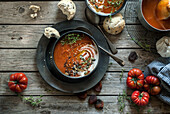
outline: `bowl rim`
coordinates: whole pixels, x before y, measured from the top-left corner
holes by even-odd
[[[124,0],[122,7],[121,7],[116,11],[114,13],[110,13],[106,14],[105,13],[101,14],[100,12],[96,12],[94,9],[93,11],[88,2],[88,0],[85,0],[85,2],[88,8],[94,13],[100,16],[106,16],[104,17],[111,15],[112,16],[118,13],[125,7],[127,0]]]
[[[143,13],[142,9],[143,3],[144,0],[139,0],[139,6],[141,15],[144,20],[150,27],[156,31],[165,32],[169,32],[170,30],[170,29],[162,30],[164,29],[159,29],[151,25],[145,18],[143,14]]]
[[[96,69],[99,63],[100,56],[99,55],[99,49],[97,41],[93,38],[94,37],[86,32],[79,30],[71,30],[69,31],[68,31],[62,34],[55,42],[52,48],[52,61],[55,67],[58,71],[59,73],[68,78],[73,79],[79,79],[87,77],[91,75]],[[60,71],[60,70],[55,63],[54,56],[54,52],[56,45],[58,42],[59,41],[61,40],[59,39],[66,35],[70,33],[82,33],[88,36],[93,42],[94,44],[95,42],[95,46],[96,44],[98,55],[97,53],[98,57],[97,63],[94,69],[88,74],[83,76],[75,77],[70,76],[66,75]]]

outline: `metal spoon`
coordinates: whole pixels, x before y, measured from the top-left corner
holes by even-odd
[[[117,53],[117,49],[115,47],[107,37],[102,30],[99,25],[98,25],[100,21],[100,17],[91,11],[90,12],[89,8],[86,7],[85,11],[85,15],[87,19],[91,24],[96,25],[96,26],[102,33],[106,39],[108,43],[112,53],[115,54]]]
[[[111,53],[99,45],[98,46],[99,48],[105,52],[115,60],[120,66],[124,66],[125,65],[124,61],[115,56]],[[87,28],[83,27],[79,27],[75,29],[80,30],[81,30],[88,33],[88,34],[92,35],[92,34]]]

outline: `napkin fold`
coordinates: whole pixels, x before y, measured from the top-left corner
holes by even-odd
[[[166,58],[161,57],[155,60],[147,66],[144,72],[144,75],[145,77],[151,75],[157,76],[160,79],[162,88],[161,92],[158,96],[157,94],[157,97],[166,103],[170,105],[170,57],[166,57]]]

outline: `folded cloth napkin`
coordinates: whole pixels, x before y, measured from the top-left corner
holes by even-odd
[[[145,77],[151,75],[157,76],[160,79],[162,88],[161,93],[158,95],[156,96],[159,98],[163,101],[170,105],[170,57],[165,58],[161,57],[155,60],[147,66],[144,72],[144,75]]]

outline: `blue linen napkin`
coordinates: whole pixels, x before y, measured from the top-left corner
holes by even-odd
[[[160,99],[166,103],[170,105],[170,57],[165,58],[161,57],[155,60],[147,66],[144,72],[144,75],[145,77],[151,75],[157,76],[161,81],[161,83],[162,89],[160,94],[156,96]]]

